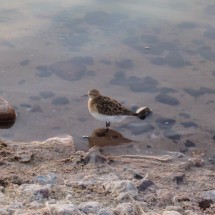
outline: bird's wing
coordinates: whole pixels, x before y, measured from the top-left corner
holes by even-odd
[[[135,114],[133,112],[129,110],[117,101],[108,97],[106,97],[102,96],[104,97],[99,97],[96,102],[97,104],[97,108],[100,113],[107,115],[131,115]]]

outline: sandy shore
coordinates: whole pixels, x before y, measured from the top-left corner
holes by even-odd
[[[139,215],[143,214],[152,215],[197,215],[215,214],[214,165],[205,163],[201,153],[197,153],[192,157],[187,157],[180,153],[176,152],[160,152],[158,156],[155,151],[147,150],[145,154],[138,154],[138,143],[127,143],[123,145],[113,146],[108,146],[100,148],[95,146],[86,152],[76,150],[71,136],[51,138],[43,142],[36,141],[27,143],[0,141],[0,167],[1,171],[0,178],[0,215],[16,214],[33,215],[67,214],[76,215]]]

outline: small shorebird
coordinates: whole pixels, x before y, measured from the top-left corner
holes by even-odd
[[[88,93],[89,98],[88,103],[88,107],[89,111],[94,118],[100,121],[105,121],[106,123],[106,132],[110,126],[110,122],[122,122],[125,118],[133,116],[139,117],[141,119],[145,119],[145,117],[152,111],[147,107],[143,107],[139,108],[136,112],[134,112],[128,109],[121,104],[117,101],[111,98],[101,95],[99,91],[95,89],[91,89]]]

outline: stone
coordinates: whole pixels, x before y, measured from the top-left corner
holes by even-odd
[[[51,193],[51,186],[49,185],[44,185],[46,186],[35,184],[22,184],[19,188],[20,193],[29,199],[29,201],[34,201],[41,202],[45,199],[48,199]]]
[[[198,214],[191,210],[187,210],[183,213],[186,215],[198,215]]]
[[[176,182],[177,184],[178,185],[184,182],[185,176],[185,174],[183,173],[179,173],[181,172],[178,173],[174,175],[172,180]]]
[[[20,61],[20,64],[21,66],[25,66],[29,64],[30,62],[30,60],[29,59],[25,59],[25,60]]]
[[[185,21],[187,22],[183,22],[177,25],[177,27],[185,30],[192,29],[197,27],[197,24],[193,22]]]
[[[215,190],[209,190],[207,191],[203,191],[200,195],[200,197],[204,199],[211,200],[214,202],[215,202]]]
[[[81,203],[78,207],[80,211],[84,212],[86,214],[92,213],[95,214],[101,209],[101,205],[97,202],[84,202],[86,203]]]
[[[158,101],[158,102],[172,106],[176,106],[180,104],[178,100],[178,99],[175,98],[166,94],[162,93],[160,94],[155,97],[156,101]]]
[[[129,202],[131,203],[122,203],[118,205],[117,206],[115,210],[113,211],[118,215],[146,215],[146,214],[143,210],[140,205],[134,202]]]
[[[130,202],[134,200],[128,193],[122,193],[117,197],[117,201],[121,203],[124,202]]]
[[[150,61],[152,64],[160,66],[162,65],[166,65],[166,63],[167,63],[165,59],[161,57],[154,57],[156,58],[152,58]]]
[[[123,59],[123,60],[116,62],[116,65],[121,69],[131,69],[133,66],[133,61],[130,59]]]
[[[208,29],[204,32],[204,36],[210,39],[211,39],[215,40],[215,28],[213,27],[208,27]]]
[[[167,210],[169,211],[165,211],[161,214],[164,215],[182,215],[182,214],[176,211],[172,210]]]
[[[52,100],[52,104],[55,105],[65,105],[69,104],[69,100],[65,97],[61,96],[63,97],[56,97],[56,98]]]
[[[175,51],[170,51],[169,54],[166,55],[165,59],[168,65],[171,67],[177,68],[182,67],[188,64],[185,61],[183,57],[179,52]]]
[[[101,208],[103,209],[99,210],[98,215],[116,215],[111,209],[105,208]]]
[[[0,128],[3,128],[4,129],[12,127],[14,124],[16,119],[16,115],[15,110],[9,103],[9,102],[4,99],[0,97]]]
[[[103,163],[107,162],[106,158],[101,154],[101,149],[98,147],[95,146],[91,148],[85,155],[81,155],[79,159],[79,160],[76,161],[77,164],[82,163],[86,165],[86,164],[91,163]]]
[[[55,96],[55,94],[53,92],[49,91],[42,91],[38,93],[45,99],[47,99]]]
[[[195,143],[189,140],[188,140],[183,144],[187,147],[195,147],[196,146]]]
[[[30,108],[30,112],[34,113],[38,112],[42,113],[40,112],[44,112],[43,111],[40,105],[39,104],[35,104]]]
[[[158,83],[159,82],[155,79],[149,76],[147,76],[143,78],[137,78],[139,79],[135,81],[131,81],[133,79],[130,79],[130,80],[131,84],[129,85],[131,90],[134,92],[141,92],[154,93],[159,91],[158,86],[157,88]]]
[[[164,129],[171,129],[174,124],[175,124],[176,120],[174,119],[169,118],[165,118],[159,117],[161,118],[157,118],[156,121],[157,124],[159,128]]]
[[[72,58],[73,59],[71,59],[67,61],[61,61],[53,64],[48,68],[60,78],[67,81],[75,81],[79,80],[85,75],[86,71],[86,65],[83,64],[83,63],[77,62]]]
[[[179,141],[181,139],[181,135],[170,129],[166,129],[168,130],[164,130],[163,135],[164,133],[164,136],[170,139],[175,142]]]
[[[51,76],[53,72],[51,71],[50,70],[48,66],[42,65],[40,65],[35,68],[39,71],[35,74],[39,77],[42,78],[46,78]]]
[[[155,184],[151,181],[152,180],[146,179],[142,180],[141,182],[137,187],[138,191],[141,192],[145,191],[146,189]]]
[[[189,121],[187,122],[181,122],[181,125],[186,128],[191,128],[189,127],[197,128],[198,126],[195,122]]]
[[[2,208],[4,209],[0,208],[0,214],[3,215],[8,215],[9,213],[6,209]]]
[[[63,204],[58,203],[60,204],[55,204],[49,205],[51,212],[54,215],[84,215],[86,214],[82,212],[73,204],[69,204],[63,203],[65,204],[61,203]]]
[[[57,175],[54,173],[49,173],[46,175],[40,175],[35,177],[34,179],[34,183],[37,184],[43,185],[52,184],[52,185],[56,184],[57,180]]]
[[[122,193],[127,193],[132,197],[136,196],[137,194],[138,196],[138,190],[135,185],[135,184],[128,180],[121,180],[119,181],[112,181],[105,183],[105,186],[104,184],[106,190],[112,193],[117,195],[117,196]]]

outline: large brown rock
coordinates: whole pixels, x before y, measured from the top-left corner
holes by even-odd
[[[16,114],[14,108],[4,99],[0,97],[0,126],[1,130],[3,128],[8,128],[12,127],[15,122],[16,118]]]

